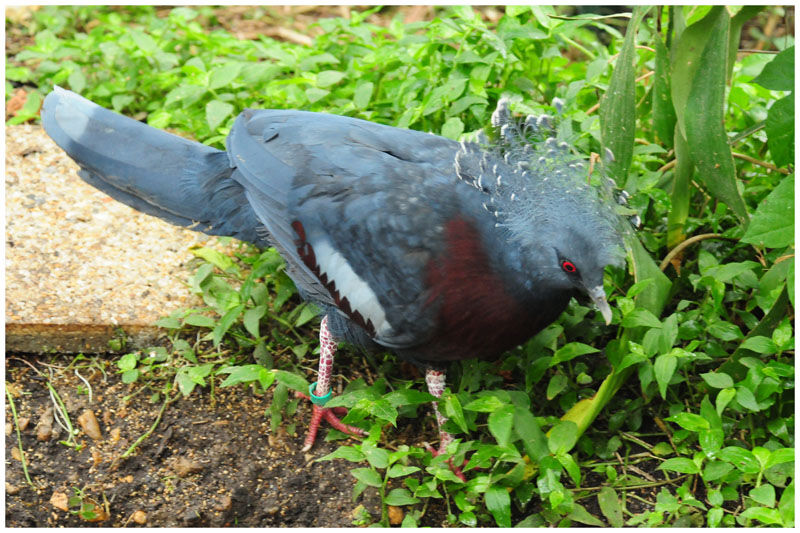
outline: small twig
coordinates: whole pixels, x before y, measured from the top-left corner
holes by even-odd
[[[721,234],[714,233],[710,234],[703,234],[692,237],[680,243],[667,254],[659,266],[660,270],[664,271],[674,257],[681,253],[685,248],[695,243],[706,239],[715,238],[725,238]]]
[[[22,443],[21,435],[18,422],[18,418],[13,397],[9,391],[7,385],[6,385],[5,389],[10,408],[12,412],[18,443],[23,471],[27,482],[32,488],[36,489],[36,487],[31,480],[27,468],[24,450]]]
[[[164,413],[168,405],[173,401],[178,398],[179,394],[170,397],[168,391],[165,395],[165,400],[162,405],[156,419],[149,429],[134,442],[120,457],[121,460],[131,455],[140,444],[153,433],[159,424]],[[116,463],[117,459],[113,462]]]
[[[772,171],[781,173],[788,176],[791,172],[787,169],[783,169],[776,166],[770,163],[756,159],[748,155],[734,152],[732,152],[733,157],[739,158],[759,166],[772,170]]]
[[[86,378],[85,378],[79,373],[77,367],[75,370],[74,368],[74,373],[77,377],[83,381],[86,386],[88,390],[89,402],[91,405],[92,401],[92,388],[90,384]]]

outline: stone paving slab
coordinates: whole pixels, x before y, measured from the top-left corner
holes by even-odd
[[[143,346],[153,341],[159,332],[152,325],[158,318],[178,309],[202,304],[199,298],[191,294],[185,283],[190,274],[185,263],[193,258],[189,248],[194,245],[210,245],[222,249],[217,239],[168,224],[156,218],[141,214],[87,185],[77,175],[78,167],[55,145],[38,125],[6,126],[5,222],[6,226],[5,283],[6,351],[88,353],[108,352],[108,343],[118,327],[131,337],[132,346]]]

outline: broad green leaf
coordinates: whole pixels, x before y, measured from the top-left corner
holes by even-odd
[[[371,466],[378,469],[384,469],[389,467],[389,453],[387,450],[371,445],[365,443],[361,448],[362,453],[363,452],[366,459]]]
[[[579,342],[570,342],[556,351],[552,358],[549,366],[553,366],[561,362],[567,361],[579,356],[591,353],[594,353],[600,351],[596,348]]]
[[[193,314],[188,316],[184,320],[185,324],[193,326],[208,328],[210,329],[215,327],[216,322],[213,318],[202,315],[197,314]]]
[[[646,250],[638,238],[627,238],[626,243],[631,252],[635,281],[639,282],[645,279],[654,279],[653,283],[635,297],[636,306],[650,311],[656,317],[660,316],[668,297],[672,283],[655,263],[652,257]]]
[[[642,326],[654,328],[660,328],[662,325],[661,321],[652,313],[646,309],[642,308],[632,310],[632,312],[623,318],[621,325],[625,327],[637,327]]]
[[[365,109],[369,105],[375,85],[371,82],[365,82],[358,85],[354,93],[353,100],[354,105],[359,109]]]
[[[309,383],[302,377],[296,374],[285,371],[279,370],[275,371],[278,382],[282,383],[289,388],[303,393],[307,395],[309,391]]]
[[[777,352],[777,346],[771,339],[761,336],[755,336],[747,338],[741,345],[741,348],[750,350],[760,354],[773,354]]]
[[[611,526],[617,528],[621,528],[624,524],[622,507],[616,492],[612,487],[604,486],[599,492],[597,498],[599,506],[601,511],[608,520]]]
[[[778,509],[782,520],[782,524],[786,527],[794,527],[795,515],[794,479],[783,491],[778,504]]]
[[[723,389],[733,387],[734,383],[732,378],[728,374],[720,372],[710,372],[708,373],[701,374],[702,379],[710,386],[714,388]]]
[[[734,467],[729,462],[718,461],[709,461],[704,467],[702,475],[703,480],[707,482],[715,481],[722,478],[732,471]]]
[[[698,432],[698,438],[701,449],[708,455],[715,453],[721,449],[724,443],[724,434],[722,429],[705,429]]]
[[[245,308],[244,304],[239,304],[225,312],[216,325],[213,330],[213,343],[215,347],[221,343],[223,338],[232,325],[234,324]]]
[[[360,462],[365,460],[365,454],[358,449],[352,446],[340,446],[333,452],[316,460],[317,461],[325,461],[340,458],[353,462]]]
[[[772,451],[766,463],[765,468],[766,469],[770,468],[775,465],[794,461],[795,453],[793,448],[780,448]]]
[[[548,447],[551,453],[556,454],[565,454],[574,446],[578,439],[577,426],[574,422],[567,420],[562,420],[555,425],[548,434]]]
[[[275,374],[260,365],[252,364],[224,368],[219,373],[229,373],[228,377],[222,382],[221,387],[225,387],[235,385],[241,383],[248,383],[254,381],[259,381],[263,388],[269,387],[275,379]]]
[[[302,326],[319,315],[320,313],[320,309],[310,302],[305,304],[302,310],[298,316],[295,321],[295,327],[299,327]]]
[[[588,512],[585,507],[577,503],[574,503],[572,510],[567,516],[568,519],[593,527],[605,527],[605,524],[600,520]]]
[[[368,486],[379,488],[382,486],[382,480],[378,472],[369,468],[355,468],[349,472],[359,481]]]
[[[419,503],[419,499],[412,496],[408,490],[404,488],[395,488],[390,491],[388,495],[384,498],[383,503],[387,505],[398,506],[409,505]]]
[[[508,404],[491,413],[488,417],[488,426],[489,430],[497,442],[501,446],[507,446],[510,442],[512,430],[515,406]]]
[[[511,527],[511,520],[510,497],[508,491],[505,487],[498,485],[491,485],[487,490],[485,494],[485,501],[487,509],[491,512],[498,526],[503,527]]]
[[[718,199],[726,203],[741,220],[748,220],[747,209],[737,189],[735,168],[731,151],[724,125],[724,115],[727,54],[730,24],[730,18],[723,6],[713,7],[708,16],[714,16],[714,23],[707,42],[699,59],[698,69],[695,73],[686,103],[685,126],[686,139],[692,159],[709,192]]]
[[[441,134],[444,137],[455,140],[458,140],[464,130],[464,125],[461,119],[457,117],[451,117],[446,121],[442,127]]]
[[[757,474],[760,470],[760,465],[753,453],[746,449],[732,446],[728,446],[717,453],[717,459],[728,462],[744,473]]]
[[[639,23],[650,8],[637,5],[627,26],[625,39],[618,55],[612,76],[607,90],[600,103],[600,118],[602,145],[613,153],[613,160],[608,165],[610,174],[621,187],[625,184],[632,159],[635,130],[635,62],[636,58],[635,43]]]
[[[397,409],[390,404],[386,399],[383,398],[376,400],[370,405],[369,412],[374,416],[382,420],[388,421],[394,426],[396,426],[396,419],[398,415]]]
[[[539,462],[544,457],[548,455],[549,451],[547,439],[533,415],[526,409],[516,407],[514,413],[514,420],[513,431],[520,437],[525,451],[533,461]]]
[[[741,6],[740,12],[734,14],[731,12],[732,16],[730,24],[730,33],[728,49],[727,70],[727,80],[730,81],[737,54],[740,47],[740,43],[742,31],[741,30],[745,23],[754,17],[767,6]],[[727,10],[731,11],[730,5]]]
[[[444,410],[447,418],[451,420],[464,432],[468,432],[468,428],[466,420],[464,416],[461,404],[457,397],[452,394],[446,396],[444,402],[440,402],[439,405],[444,404]]]
[[[677,367],[677,358],[670,353],[668,354],[661,354],[655,359],[654,368],[655,377],[659,387],[659,391],[663,399],[666,399],[666,390],[673,375]]]
[[[567,377],[562,374],[555,374],[550,380],[546,392],[546,396],[548,400],[552,400],[565,389],[568,383]]]
[[[758,207],[745,234],[741,239],[741,241],[771,248],[781,248],[794,242],[794,176],[786,176]]]
[[[765,65],[761,73],[752,80],[752,83],[756,83],[770,90],[785,91],[790,91],[794,90],[794,83],[795,67],[794,63],[795,47],[791,46],[778,53],[770,62]]]
[[[688,217],[692,186],[691,181],[694,172],[694,168],[686,140],[677,122],[674,126],[674,143],[676,164],[673,173],[670,196],[671,208],[667,216],[668,225],[667,238],[667,246],[672,249],[686,239],[684,228]]]
[[[210,130],[215,131],[220,124],[233,113],[234,108],[231,104],[217,100],[213,100],[206,104],[206,120]]]
[[[558,461],[564,468],[576,486],[580,486],[581,474],[580,468],[571,455],[567,453],[560,453],[555,456]]]
[[[133,29],[128,31],[128,35],[132,38],[137,47],[141,50],[150,55],[160,50],[159,46],[151,36],[139,30]]]
[[[654,132],[658,141],[667,148],[672,148],[674,139],[676,116],[672,101],[670,86],[670,70],[666,47],[660,35],[656,35],[654,39],[655,43],[655,72],[653,84],[652,107]]]
[[[682,457],[676,457],[668,459],[659,465],[658,469],[668,470],[681,473],[694,474],[699,473],[700,470],[695,462],[688,458]]]
[[[766,483],[758,487],[751,489],[749,493],[749,496],[758,503],[769,507],[773,507],[776,501],[775,488],[770,484]]]
[[[400,464],[394,464],[388,469],[387,474],[390,478],[407,476],[420,470],[419,467]]]
[[[716,401],[716,410],[719,415],[721,415],[725,408],[736,395],[736,388],[731,387],[721,390],[717,396]]]
[[[464,409],[472,411],[491,413],[508,405],[500,400],[497,396],[492,395],[490,396],[484,396],[476,399],[464,406]]]
[[[665,419],[674,422],[683,428],[695,432],[707,429],[709,429],[709,423],[706,419],[699,415],[691,413],[682,412]]]
[[[215,67],[209,74],[208,80],[208,88],[213,90],[228,86],[238,75],[242,68],[242,64],[237,62],[227,62],[219,67]]]
[[[245,312],[243,318],[243,324],[245,328],[253,337],[258,338],[260,337],[259,327],[261,318],[266,314],[267,309],[267,305],[261,305],[248,309]]]
[[[332,70],[326,70],[318,73],[316,79],[316,85],[321,88],[327,88],[337,83],[343,79],[347,74],[344,72]]]
[[[737,518],[737,522],[743,525],[749,520],[757,520],[765,525],[778,524],[783,524],[780,513],[776,510],[763,507],[749,507],[742,512]]]

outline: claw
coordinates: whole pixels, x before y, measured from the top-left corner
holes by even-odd
[[[367,436],[366,432],[360,428],[342,423],[336,415],[344,416],[347,412],[346,408],[341,407],[325,408],[313,403],[313,410],[306,437],[301,451],[305,452],[310,450],[314,444],[319,427],[323,419],[327,421],[332,427],[349,435],[354,436]],[[299,392],[295,392],[296,397],[310,399],[308,396]]]

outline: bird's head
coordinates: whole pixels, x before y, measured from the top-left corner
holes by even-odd
[[[501,102],[492,119],[500,140],[490,145],[482,143],[463,143],[454,161],[458,177],[484,192],[483,208],[495,217],[495,225],[506,241],[517,250],[522,272],[531,275],[532,286],[546,285],[550,289],[585,294],[594,302],[608,324],[612,318],[603,285],[604,268],[609,265],[621,266],[624,262],[623,235],[630,227],[619,213],[620,207],[614,199],[609,180],[597,170],[591,175],[586,160],[572,152],[568,143],[554,137],[547,117],[528,117],[522,122],[514,122],[507,110],[507,103]]]

